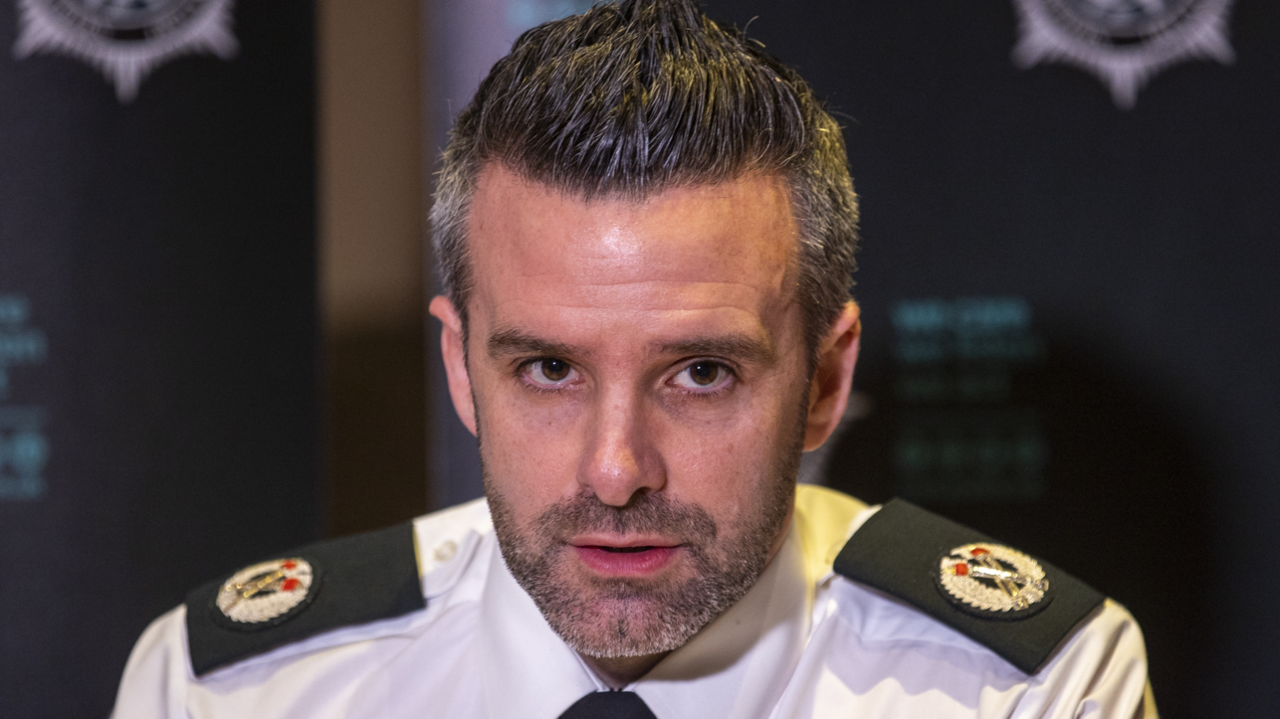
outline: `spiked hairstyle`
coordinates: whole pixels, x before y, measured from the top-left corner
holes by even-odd
[[[444,287],[467,331],[467,304],[472,285],[466,230],[470,205],[482,168],[494,162],[530,180],[588,199],[613,197],[639,200],[675,187],[728,182],[749,173],[773,174],[786,181],[800,236],[798,290],[809,351],[813,352],[850,294],[856,241],[857,205],[840,128],[801,78],[735,29],[721,27],[702,14],[694,0],[627,0],[595,6],[585,13],[540,25],[521,35],[508,55],[496,63],[456,122],[444,154],[431,219],[434,248]]]

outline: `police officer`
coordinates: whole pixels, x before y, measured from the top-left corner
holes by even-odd
[[[117,719],[252,717],[874,717],[1128,717],[1152,715],[1140,629],[1124,609],[1051,565],[900,501],[873,508],[829,490],[795,485],[800,455],[824,443],[843,414],[858,350],[860,312],[849,296],[858,211],[840,130],[800,77],[736,31],[712,23],[688,0],[626,0],[532,29],[496,64],[456,123],[439,180],[431,226],[447,294],[433,300],[454,407],[480,443],[487,497],[392,529],[297,549],[209,583],[145,631],[127,665],[116,708]]]

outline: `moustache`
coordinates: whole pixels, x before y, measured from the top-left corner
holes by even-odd
[[[718,533],[717,524],[707,511],[698,505],[674,500],[662,494],[640,494],[624,507],[616,507],[604,504],[593,495],[582,494],[559,502],[542,513],[536,523],[539,533],[545,538],[562,543],[576,535],[595,532],[623,535],[636,534],[656,534],[677,539],[683,543],[703,544],[714,540]]]

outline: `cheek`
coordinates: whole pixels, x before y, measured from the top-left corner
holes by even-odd
[[[731,417],[712,422],[673,422],[662,431],[662,443],[672,491],[704,506],[713,513],[728,516],[745,506],[753,504],[765,485],[772,483],[779,453],[786,450],[792,430],[785,423],[779,412],[746,406]]]
[[[498,378],[482,376],[475,384],[475,396],[480,435],[481,453],[488,479],[508,497],[518,498],[511,509],[522,515],[527,509],[560,499],[573,484],[577,458],[581,453],[583,432],[578,429],[580,409],[562,404],[536,403],[525,393],[511,390],[508,382],[493,381]]]

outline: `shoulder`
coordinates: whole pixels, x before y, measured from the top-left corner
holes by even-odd
[[[282,552],[206,583],[190,593],[185,603],[153,622],[136,643],[122,677],[114,717],[184,716],[183,704],[197,693],[220,706],[256,706],[280,686],[267,677],[288,675],[301,682],[317,667],[341,667],[342,682],[360,683],[397,656],[397,639],[446,630],[451,637],[466,627],[467,606],[457,596],[480,594],[465,589],[484,582],[493,541],[487,505],[481,499],[383,530],[317,543]],[[441,615],[451,619],[441,626]]]
[[[404,615],[426,606],[420,585],[413,526],[408,523],[381,530],[307,545],[249,565],[227,576],[216,578],[192,591],[186,598],[186,627],[191,665],[196,677],[254,655],[337,628]]]
[[[865,517],[832,561],[835,574],[888,599],[922,621],[891,622],[918,640],[930,635],[947,640],[957,633],[977,643],[1026,674],[1033,674],[1044,667],[1056,650],[1092,618],[1102,613],[1105,597],[1090,586],[1048,562],[1008,546],[981,533],[901,500],[892,500]],[[1129,623],[1133,620],[1120,610]]]
[[[850,514],[858,506],[850,503],[832,526],[847,523],[849,533],[817,585],[811,674],[816,687],[847,687],[831,694],[859,707],[880,702],[938,716],[971,715],[976,701],[1002,707],[1000,716],[1075,716],[1083,706],[1103,707],[1107,716],[1155,716],[1146,675],[1146,650],[1138,624],[1125,608],[1054,565],[908,503],[896,500]]]
[[[439,596],[458,581],[490,523],[486,504],[481,500],[427,515],[407,523],[380,530],[307,545],[249,565],[227,576],[216,578],[192,591],[186,598],[184,626],[191,669],[196,677],[279,648],[337,630],[400,617],[425,609],[429,596]]]

